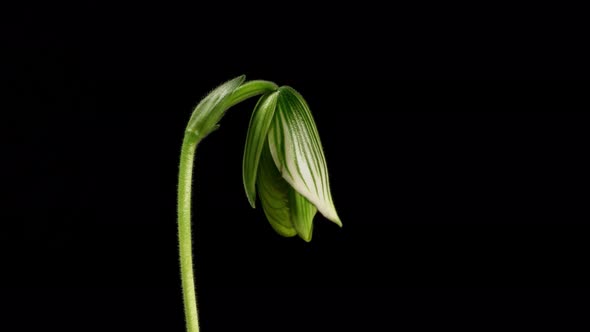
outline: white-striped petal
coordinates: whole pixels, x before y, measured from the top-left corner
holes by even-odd
[[[330,192],[328,175],[325,158],[316,126],[311,113],[307,104],[301,95],[293,89],[285,86],[280,88],[274,117],[268,133],[269,147],[274,161],[282,176],[294,189],[311,203],[328,219],[341,226],[342,224],[335,209]]]
[[[251,206],[255,208],[256,192],[255,187],[261,153],[263,148],[266,144],[268,131],[274,115],[278,92],[274,92],[261,97],[256,105],[250,120],[243,159],[243,163],[242,172],[245,191]]]

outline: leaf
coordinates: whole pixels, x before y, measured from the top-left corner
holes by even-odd
[[[299,236],[307,242],[311,242],[313,227],[313,219],[317,211],[316,207],[305,198],[292,188],[289,189],[289,209],[292,222]]]
[[[281,235],[287,237],[295,236],[297,232],[291,220],[289,205],[289,191],[292,191],[289,184],[284,180],[275,165],[270,154],[267,143],[266,142],[261,153],[257,181],[257,188],[262,207],[269,222],[275,231]]]
[[[283,178],[300,194],[310,202],[328,219],[341,226],[342,224],[335,209],[330,192],[328,175],[325,158],[317,129],[308,105],[300,94],[292,88],[286,86],[280,88],[275,114],[268,135],[269,146],[273,159]]]
[[[255,208],[256,192],[256,179],[258,172],[258,167],[261,153],[266,144],[268,131],[274,115],[278,94],[278,92],[274,92],[261,97],[256,105],[250,120],[243,159],[243,163],[242,172],[245,191],[251,206]]]
[[[202,138],[206,136],[211,132],[216,129],[220,120],[229,106],[229,102],[232,94],[245,80],[245,75],[241,75],[220,85],[212,91],[204,98],[200,102],[195,108],[187,126],[186,130],[195,134]]]

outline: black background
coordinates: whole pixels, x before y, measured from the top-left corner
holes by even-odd
[[[175,205],[177,167],[182,134],[192,108],[211,88],[239,74],[293,86],[303,94],[313,111],[326,153],[334,201],[345,226],[341,229],[318,215],[311,244],[274,234],[260,209],[250,209],[241,184],[241,161],[248,120],[255,100],[235,106],[222,121],[220,129],[205,140],[197,152],[194,227],[197,280],[203,330],[391,330],[519,330],[537,325],[562,330],[583,327],[588,295],[588,225],[587,200],[588,82],[463,80],[455,79],[580,78],[585,73],[574,63],[518,42],[517,37],[500,47],[481,41],[486,32],[463,29],[460,37],[448,30],[412,28],[393,29],[384,18],[360,29],[354,20],[309,31],[300,27],[273,28],[274,22],[225,34],[208,25],[193,26],[188,17],[140,15],[121,14],[50,22],[42,14],[15,21],[2,41],[7,59],[3,68],[3,193],[2,315],[19,324],[6,330],[28,331],[37,326],[50,330],[183,331],[183,316],[177,257]]]

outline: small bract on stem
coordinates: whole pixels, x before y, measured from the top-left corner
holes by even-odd
[[[290,87],[278,87],[275,83],[261,80],[245,82],[245,76],[239,76],[221,85],[209,93],[195,108],[187,126],[181,150],[178,191],[178,235],[182,286],[187,332],[199,332],[197,304],[193,265],[191,218],[193,170],[196,148],[203,139],[219,127],[219,122],[229,108],[247,99],[262,95],[255,107],[249,125],[243,161],[243,182],[247,198],[254,208],[257,194],[270,225],[279,234],[286,237],[297,235],[308,243],[311,239],[314,216],[318,211],[328,219],[341,226],[331,195],[325,158],[316,126],[307,103],[299,93]]]

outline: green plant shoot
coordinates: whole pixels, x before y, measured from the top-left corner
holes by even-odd
[[[178,191],[178,228],[181,275],[187,332],[198,332],[199,328],[193,266],[191,228],[191,195],[193,168],[196,149],[201,140],[219,127],[219,122],[229,108],[251,97],[261,96],[250,119],[243,160],[243,183],[250,206],[255,207],[257,195],[271,227],[279,234],[286,237],[298,236],[308,242],[312,239],[313,219],[318,211],[328,219],[342,227],[331,196],[325,158],[316,126],[309,108],[302,96],[292,88],[287,86],[279,87],[272,82],[259,80],[245,82],[245,76],[241,75],[219,86],[202,99],[193,112],[185,131],[181,152]]]

